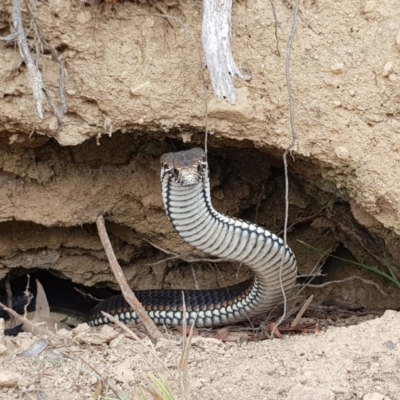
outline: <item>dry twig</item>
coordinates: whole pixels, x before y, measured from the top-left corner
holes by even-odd
[[[289,183],[287,159],[287,155],[293,151],[298,137],[295,127],[294,104],[292,93],[290,75],[290,61],[292,46],[296,29],[299,6],[299,0],[297,0],[293,12],[293,19],[291,32],[288,40],[286,52],[285,69],[286,81],[288,90],[290,122],[290,128],[292,136],[292,140],[290,146],[284,151],[283,157],[285,180],[285,210],[284,233],[284,244],[287,245],[287,232],[289,209]],[[287,307],[287,301],[286,294],[284,290],[282,280],[283,259],[282,257],[280,271],[279,275],[281,288],[284,302],[282,315],[276,324],[277,328],[286,317]],[[272,332],[273,337],[274,332]]]
[[[150,336],[154,340],[161,339],[163,336],[134,294],[128,284],[124,275],[123,271],[118,262],[114,252],[105,227],[104,217],[99,216],[96,222],[99,236],[102,244],[105,251],[112,271],[120,287],[123,297],[136,313],[138,317],[145,327]]]
[[[2,38],[3,41],[9,42],[17,39],[17,41],[21,54],[26,64],[32,89],[34,99],[36,104],[36,108],[39,118],[43,119],[44,114],[43,101],[43,91],[44,87],[43,83],[42,76],[35,62],[34,61],[30,51],[26,35],[24,30],[22,18],[20,0],[12,0],[13,7],[12,16],[14,27],[14,32],[6,37]]]
[[[331,281],[320,284],[308,284],[306,283],[302,286],[316,288],[320,288],[328,286],[328,285],[341,283],[352,280],[354,279],[359,280],[366,284],[371,285],[373,285],[379,292],[385,296],[388,296],[388,294],[382,290],[378,284],[377,283],[370,280],[365,279],[359,276],[354,275],[344,279]]]
[[[296,316],[291,325],[291,327],[294,327],[299,324],[298,323],[301,318],[311,303],[313,299],[314,296],[312,294],[306,301]]]

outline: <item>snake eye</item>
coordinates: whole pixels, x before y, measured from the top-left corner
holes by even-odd
[[[169,173],[172,169],[172,167],[167,163],[163,163],[161,170],[161,179],[163,179],[164,175]]]
[[[200,160],[197,167],[198,173],[202,175],[206,169],[207,165],[206,161],[201,160],[201,162]]]
[[[179,179],[179,173],[178,169],[174,168],[173,169],[173,175],[176,181],[177,180]]]

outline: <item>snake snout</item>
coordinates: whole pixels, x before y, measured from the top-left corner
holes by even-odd
[[[183,186],[192,186],[198,184],[201,180],[201,176],[197,173],[190,172],[183,175],[182,174],[179,180],[178,178],[178,183],[179,183]]]

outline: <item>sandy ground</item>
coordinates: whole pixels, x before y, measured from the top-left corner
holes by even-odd
[[[71,332],[61,331],[56,342],[52,339],[44,352],[31,358],[18,357],[19,353],[31,347],[39,339],[28,332],[15,338],[1,337],[0,346],[0,399],[45,399],[49,400],[108,399],[139,399],[140,387],[145,388],[149,374],[167,378],[171,385],[176,399],[187,398],[197,399],[342,400],[356,399],[371,400],[396,400],[400,398],[400,377],[398,373],[400,362],[400,312],[386,311],[382,317],[346,327],[331,327],[316,334],[285,336],[281,339],[247,342],[240,336],[230,335],[224,342],[214,338],[194,336],[185,370],[188,374],[186,381],[189,395],[179,388],[179,362],[182,351],[181,338],[175,334],[170,339],[157,344],[152,354],[150,341],[145,337],[142,344],[109,326],[104,327],[95,332],[83,324]],[[8,376],[8,387],[4,382]]]

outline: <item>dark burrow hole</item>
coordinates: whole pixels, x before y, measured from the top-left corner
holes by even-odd
[[[94,187],[104,175],[111,186],[119,176],[132,174],[132,181],[140,173],[148,173],[148,188],[143,189],[143,180],[132,186],[129,193],[119,194],[117,186],[104,207],[101,192],[80,210],[79,204],[75,207],[76,223],[71,226],[56,221],[48,226],[24,221],[8,221],[0,223],[0,238],[4,248],[0,250],[0,292],[4,290],[4,278],[11,269],[13,278],[25,273],[45,269],[61,278],[96,287],[117,289],[111,274],[93,222],[97,214],[104,214],[117,257],[124,268],[129,282],[134,289],[165,288],[195,288],[196,281],[202,289],[226,286],[249,277],[249,272],[237,265],[192,260],[204,257],[184,246],[170,226],[160,203],[159,160],[162,153],[196,147],[173,139],[145,138],[139,135],[114,134],[112,138],[102,137],[98,147],[94,138],[76,147],[60,147],[53,140],[36,148],[27,148],[22,145],[8,148],[8,152],[16,154],[29,152],[30,169],[45,171],[40,178],[14,175],[14,179],[25,185],[40,185],[51,190],[58,182],[69,181],[77,176],[84,176]],[[310,277],[317,273],[311,283],[321,287],[306,287],[290,304],[294,307],[300,305],[313,293],[313,306],[353,310],[399,309],[400,289],[390,281],[390,267],[394,274],[398,273],[397,265],[382,237],[389,234],[377,221],[375,228],[368,230],[355,219],[348,201],[349,194],[344,184],[340,185],[329,176],[330,167],[311,159],[296,157],[296,161],[289,158],[289,196],[288,243],[296,255],[300,274],[299,285],[310,282]],[[256,223],[282,236],[285,217],[285,181],[281,152],[272,148],[259,150],[248,141],[225,143],[212,140],[209,147],[209,159],[213,204],[218,211]],[[65,201],[72,201],[88,189],[77,185],[75,195]],[[136,204],[139,214],[131,215],[125,204]],[[185,253],[179,258],[170,253]],[[3,178],[10,173],[1,171]],[[187,263],[189,257],[193,262]]]

